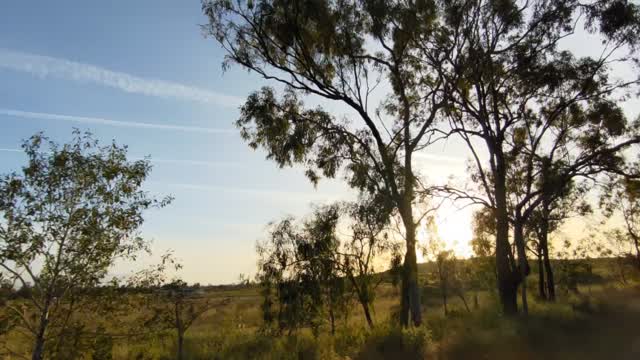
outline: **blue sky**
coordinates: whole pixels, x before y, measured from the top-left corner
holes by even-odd
[[[18,169],[25,159],[16,149],[21,140],[41,130],[58,141],[68,140],[73,127],[90,130],[102,141],[115,140],[129,146],[131,157],[152,156],[155,168],[146,188],[154,193],[175,195],[175,202],[167,208],[149,213],[142,233],[153,241],[156,254],[172,248],[184,265],[182,275],[186,280],[204,283],[227,283],[237,281],[239,273],[254,274],[256,265],[255,242],[263,236],[266,224],[285,215],[302,215],[309,212],[309,204],[352,197],[341,181],[322,181],[316,190],[305,178],[300,169],[279,169],[275,164],[264,159],[264,153],[252,151],[240,138],[233,124],[239,115],[238,107],[249,93],[268,83],[236,66],[223,74],[221,63],[225,54],[215,41],[203,37],[199,24],[206,23],[199,0],[117,0],[105,1],[67,0],[38,2],[5,0],[0,11],[0,173]],[[465,176],[465,149],[453,142],[428,149],[419,166],[431,181],[444,182],[449,175]],[[448,243],[458,241],[463,253],[470,234],[470,208],[460,211],[450,206],[439,213],[438,224],[440,235]],[[595,40],[582,32],[567,47],[581,55],[587,55],[595,49],[588,45]],[[625,105],[631,118],[636,116],[639,108],[637,98]],[[325,102],[318,102],[340,115],[341,108]],[[125,273],[137,266],[121,265],[114,272]],[[624,77],[625,68],[616,72]],[[153,260],[145,259],[138,267]]]
[[[310,202],[337,199],[346,193],[340,182],[325,182],[315,190],[296,169],[279,169],[272,163],[264,160],[264,154],[250,150],[241,140],[233,124],[238,115],[238,107],[249,92],[264,84],[260,79],[238,68],[222,73],[223,53],[214,40],[203,38],[199,26],[207,20],[201,15],[200,1],[44,1],[43,2],[5,1],[0,12],[0,128],[0,173],[17,169],[24,161],[23,155],[15,151],[21,140],[41,130],[58,141],[67,141],[73,127],[91,130],[102,142],[114,139],[129,146],[132,158],[150,155],[156,161],[146,189],[161,194],[173,194],[176,199],[170,207],[148,214],[143,234],[153,240],[156,253],[172,248],[185,265],[183,275],[187,280],[208,283],[235,282],[240,273],[253,273],[255,269],[255,241],[261,237],[266,223],[286,214],[305,214]],[[127,266],[116,272],[128,272]]]

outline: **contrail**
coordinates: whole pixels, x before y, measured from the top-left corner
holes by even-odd
[[[224,193],[231,193],[253,197],[259,197],[264,199],[273,200],[312,202],[328,202],[335,201],[346,196],[346,194],[326,194],[314,192],[301,192],[280,190],[262,189],[242,188],[223,186],[180,183],[165,184],[176,189],[177,188],[201,192]]]
[[[204,127],[187,126],[171,124],[159,124],[140,122],[120,121],[101,118],[54,114],[48,113],[32,112],[0,108],[0,115],[27,119],[74,122],[78,123],[102,125],[119,127],[140,128],[163,130],[216,134],[227,134],[232,133],[235,131],[231,129],[208,128]]]
[[[15,148],[0,148],[0,152],[21,152],[19,153],[23,152],[23,150]]]
[[[173,98],[204,103],[210,103],[227,107],[236,107],[242,103],[242,99],[238,97],[217,93],[206,89],[157,79],[147,79],[121,72],[114,71],[97,66],[53,57],[27,53],[0,48],[0,67],[14,71],[24,72],[42,78],[56,78],[74,81],[82,83],[93,83],[127,92],[165,98]]]
[[[226,162],[217,162],[201,160],[169,159],[158,158],[148,157],[130,157],[129,160],[147,160],[152,163],[165,164],[170,164],[187,165],[205,167],[242,167],[242,165],[238,163]],[[24,153],[24,150],[17,148],[0,148],[0,152]]]

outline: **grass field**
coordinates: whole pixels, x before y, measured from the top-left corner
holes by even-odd
[[[249,286],[208,289],[198,295],[204,300],[231,299],[227,305],[208,311],[200,317],[186,333],[184,359],[456,359],[640,359],[640,287],[632,279],[625,285],[615,279],[606,261],[597,261],[593,267],[599,281],[580,285],[579,293],[560,291],[558,302],[553,304],[538,301],[534,295],[530,296],[530,316],[511,319],[504,318],[499,312],[495,298],[490,291],[471,291],[466,294],[470,300],[476,294],[478,299],[469,313],[458,298],[450,298],[449,311],[445,317],[438,288],[433,280],[431,264],[421,265],[425,319],[423,327],[404,330],[397,328],[392,317],[398,306],[398,290],[388,283],[384,283],[378,288],[374,305],[375,329],[368,330],[361,310],[355,302],[339,321],[336,334],[331,336],[326,328],[315,336],[307,328],[294,333],[276,337],[261,333],[261,298],[258,286]],[[113,359],[175,359],[176,339],[174,332],[164,331],[137,337],[114,337],[111,354]],[[4,339],[28,355],[28,343],[16,334],[10,334]],[[535,275],[529,277],[528,288],[535,294]],[[6,359],[19,359],[16,354]]]
[[[336,335],[332,337],[325,333],[316,338],[308,330],[289,336],[274,338],[262,335],[258,331],[262,323],[260,309],[261,298],[257,287],[210,291],[206,296],[233,299],[226,308],[209,312],[197,321],[187,334],[187,359],[300,358],[385,359],[408,358],[465,359],[632,359],[640,357],[640,287],[631,283],[624,286],[611,275],[611,265],[605,259],[594,262],[594,274],[601,280],[595,283],[580,285],[580,294],[561,292],[557,304],[538,302],[535,296],[530,297],[530,315],[526,318],[506,319],[499,314],[494,297],[486,291],[478,291],[478,308],[468,313],[459,299],[450,298],[448,316],[444,316],[440,294],[434,283],[432,264],[421,264],[421,278],[424,285],[425,323],[424,328],[405,331],[394,328],[391,316],[398,306],[398,290],[386,282],[379,287],[374,305],[374,318],[376,329],[368,331],[360,309],[355,303],[341,324]],[[141,344],[117,343],[113,353],[115,359],[170,359],[174,357],[175,337],[168,333]],[[530,276],[528,287],[535,293],[535,276]]]

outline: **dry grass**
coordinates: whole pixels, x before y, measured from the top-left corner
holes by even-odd
[[[561,293],[558,303],[539,302],[531,296],[530,315],[526,318],[506,319],[498,313],[494,295],[488,292],[479,292],[479,308],[468,313],[458,298],[450,298],[448,316],[444,316],[440,297],[436,286],[424,286],[425,325],[419,329],[401,330],[391,325],[398,306],[398,291],[389,284],[382,284],[378,290],[373,308],[376,327],[372,332],[367,329],[361,309],[356,303],[351,306],[348,316],[341,320],[336,336],[331,336],[325,331],[315,339],[309,331],[304,330],[292,336],[272,337],[260,334],[258,330],[262,323],[260,309],[261,298],[256,287],[209,291],[204,296],[213,299],[231,298],[231,302],[225,307],[210,310],[198,319],[186,334],[186,359],[398,359],[515,359],[640,359],[640,287],[608,281],[581,287],[581,295]],[[175,359],[175,335],[168,331],[141,338],[115,338],[112,354],[114,359]],[[28,353],[29,344],[16,333],[4,338],[15,348]],[[536,285],[532,280],[527,286],[534,291]]]

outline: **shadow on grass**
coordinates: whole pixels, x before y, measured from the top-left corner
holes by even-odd
[[[497,312],[493,314],[486,311],[453,321],[447,321],[448,332],[454,336],[440,339],[439,346],[434,352],[435,357],[442,359],[598,359],[640,359],[640,290],[610,290],[596,297],[589,298],[583,297],[566,304],[537,304],[527,318],[505,319],[500,317]]]

